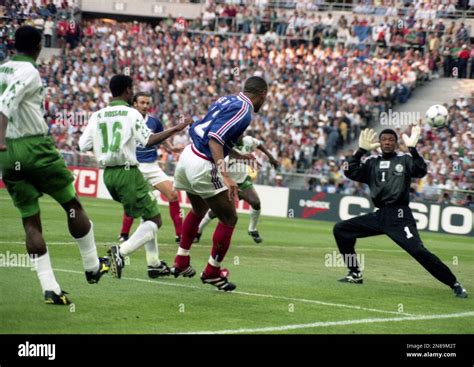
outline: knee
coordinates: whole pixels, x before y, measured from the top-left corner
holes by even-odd
[[[62,204],[62,206],[68,215],[72,214],[72,210],[74,213],[75,214],[84,212],[84,210],[81,203],[80,202],[77,198],[75,198],[70,201],[66,203]]]
[[[256,200],[251,202],[250,204],[253,209],[259,211],[257,210],[261,210],[261,203],[259,199]]]
[[[429,254],[431,254],[422,244],[418,244],[420,245],[414,246],[411,248],[407,248],[407,252],[409,252],[411,256],[412,256],[415,258],[420,258],[425,256]]]
[[[62,205],[65,209],[71,209],[82,210],[82,206],[80,202],[77,197],[76,197],[71,200],[67,202]]]
[[[27,237],[26,244],[28,254],[33,255],[41,256],[45,254],[47,250],[41,231],[35,227],[26,225],[25,228],[26,239]]]
[[[172,190],[168,195],[168,198],[169,202],[174,202],[178,201],[178,195],[176,191]]]
[[[157,228],[160,229],[162,225],[162,220],[160,215],[150,219],[150,221],[151,221],[156,224]]]
[[[208,210],[207,208],[201,209],[192,208],[192,211],[195,216],[201,219],[205,216]],[[212,215],[211,218],[214,218]]]
[[[236,213],[231,213],[233,214],[230,214],[221,220],[222,223],[228,226],[235,227],[238,221],[238,217]]]
[[[333,228],[333,233],[334,237],[337,237],[341,235],[343,228],[342,222],[338,222],[340,223],[336,223]]]

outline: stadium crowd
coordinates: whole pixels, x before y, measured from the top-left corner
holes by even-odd
[[[69,43],[73,47],[78,44],[80,37],[80,29],[74,15],[77,10],[76,0],[7,0],[4,7],[0,7],[0,61],[4,59],[8,54],[14,50],[13,46],[15,30],[21,25],[30,25],[42,31],[44,35],[44,43],[45,47],[52,47],[56,38],[58,47],[63,47],[65,42]]]
[[[443,54],[438,58],[436,44],[429,53],[415,47],[401,48],[396,51],[380,42],[371,44],[340,41],[339,27],[317,29],[316,43],[281,37],[274,28],[263,32],[254,28],[243,37],[233,35],[185,32],[187,26],[182,20],[167,18],[155,26],[146,23],[87,20],[82,23],[79,43],[68,42],[62,45],[61,55],[39,65],[46,87],[46,106],[47,118],[58,147],[71,165],[93,165],[91,156],[78,154],[78,139],[89,115],[107,104],[111,97],[107,83],[115,72],[128,72],[135,80],[136,90],[152,93],[154,104],[150,113],[159,117],[165,125],[173,124],[180,114],[203,116],[207,108],[218,96],[237,92],[243,80],[257,70],[270,84],[268,99],[261,114],[257,115],[248,133],[262,140],[267,148],[281,161],[281,171],[276,173],[260,155],[262,167],[258,182],[273,185],[284,185],[289,173],[308,175],[304,189],[366,195],[364,186],[343,179],[342,163],[349,152],[340,150],[356,139],[362,129],[376,124],[380,113],[389,111],[395,104],[406,102],[417,85],[437,76],[445,63]],[[442,189],[473,189],[474,151],[472,131],[473,111],[457,102],[450,109],[452,118],[451,129],[440,132],[424,131],[422,154],[432,162],[431,175],[413,185],[413,194],[427,197]],[[160,149],[163,165],[171,170],[177,155]],[[188,136],[183,132],[172,140],[175,146],[185,146],[188,142]],[[349,34],[366,19],[348,22]],[[188,25],[194,29],[202,29],[205,25],[203,16],[200,24]],[[439,35],[435,33],[428,36],[443,38],[447,32],[444,28]],[[334,43],[324,41],[335,36],[338,41]],[[459,61],[453,57],[451,62],[458,67]],[[459,30],[452,29],[451,36],[459,34]],[[453,41],[456,47],[466,40]]]
[[[112,24],[99,21],[85,23],[85,36],[79,46],[74,49],[66,46],[62,55],[41,66],[47,89],[47,111],[55,132],[63,129],[64,111],[75,111],[75,116],[89,113],[106,105],[110,97],[106,85],[114,72],[128,70],[136,80],[137,90],[151,92],[156,108],[150,113],[158,113],[166,125],[181,113],[202,116],[215,97],[236,92],[247,75],[257,70],[271,83],[268,100],[261,115],[256,118],[252,134],[262,139],[280,156],[294,157],[296,150],[314,148],[311,156],[305,155],[292,164],[301,171],[307,169],[313,157],[320,155],[330,156],[357,136],[361,128],[373,123],[380,112],[386,111],[397,103],[406,101],[417,84],[430,79],[430,71],[420,53],[410,49],[403,55],[380,49],[373,53],[370,46],[363,49],[349,49],[340,44],[334,48],[301,44],[293,47],[288,41],[268,43],[251,35],[243,38],[234,37],[222,38],[212,35],[174,34],[162,29],[157,30],[148,25],[136,23],[122,23]],[[71,139],[71,134],[59,134],[58,143],[75,147],[64,140]]]

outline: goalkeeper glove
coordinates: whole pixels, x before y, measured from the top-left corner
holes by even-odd
[[[372,129],[364,129],[361,133],[359,139],[359,147],[367,151],[371,151],[380,147],[380,143],[376,142],[374,142],[375,137],[376,139],[377,133]]]
[[[421,128],[418,122],[416,125],[412,127],[411,134],[411,136],[406,135],[408,134],[403,134],[402,137],[405,144],[408,148],[412,148],[416,147],[418,141],[421,135]]]

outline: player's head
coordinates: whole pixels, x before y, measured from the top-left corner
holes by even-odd
[[[146,116],[151,105],[151,96],[149,93],[143,92],[137,92],[133,97],[133,107],[137,109],[143,116]]]
[[[244,94],[252,101],[254,108],[254,112],[258,112],[265,101],[268,89],[267,83],[263,78],[256,76],[252,76],[246,80],[244,87]]]
[[[18,52],[26,55],[36,60],[40,53],[42,46],[42,34],[39,30],[34,27],[30,26],[22,26],[16,30],[15,35],[15,41],[14,46]]]
[[[114,98],[120,97],[131,105],[133,96],[133,81],[131,77],[126,75],[121,74],[117,74],[112,77],[109,84],[109,87]]]
[[[383,153],[388,154],[392,153],[396,150],[398,142],[398,137],[396,133],[393,129],[385,129],[380,132],[379,136],[379,140],[381,148]]]

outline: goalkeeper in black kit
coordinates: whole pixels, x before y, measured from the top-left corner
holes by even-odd
[[[467,298],[468,294],[448,267],[435,255],[425,248],[417,230],[415,221],[409,206],[409,191],[412,178],[421,178],[427,174],[427,166],[424,160],[418,153],[415,147],[421,134],[421,129],[419,125],[414,125],[410,136],[403,134],[403,139],[411,154],[397,153],[398,139],[396,132],[391,129],[385,129],[379,135],[379,142],[373,142],[377,135],[373,130],[364,129],[361,134],[359,140],[359,149],[349,159],[344,171],[347,178],[369,185],[372,200],[378,211],[337,223],[334,227],[333,232],[340,252],[349,270],[348,275],[339,281],[343,282],[361,284],[363,280],[355,252],[355,239],[385,234],[406,251],[430,273],[441,282],[452,288],[456,296],[462,298]],[[369,156],[362,164],[361,159],[364,154],[381,146],[382,154]]]

